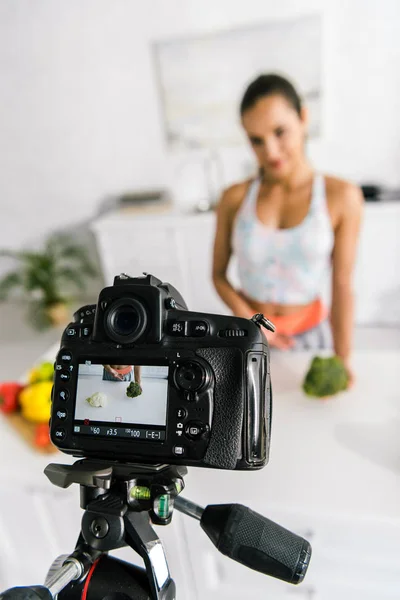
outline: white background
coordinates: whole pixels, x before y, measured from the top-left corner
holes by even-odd
[[[185,171],[186,155],[172,159],[167,153],[156,80],[150,48],[153,41],[254,25],[264,22],[321,12],[323,19],[323,41],[324,137],[310,145],[310,153],[317,167],[329,172],[356,180],[376,180],[388,185],[400,185],[400,136],[398,101],[400,86],[400,47],[398,35],[400,4],[395,0],[354,0],[350,1],[286,0],[279,2],[228,0],[71,0],[3,0],[0,4],[0,243],[1,247],[15,247],[48,233],[54,228],[81,221],[91,216],[106,196],[130,189],[167,186],[175,192],[175,199],[183,205],[196,202],[205,192],[200,170]],[[250,154],[244,158],[232,152],[224,156],[225,183],[242,177],[249,168]]]

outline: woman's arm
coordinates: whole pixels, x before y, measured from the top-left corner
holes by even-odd
[[[242,184],[229,189],[223,194],[217,210],[217,225],[214,245],[213,262],[213,283],[220,297],[231,310],[235,316],[249,319],[254,315],[255,311],[237,291],[233,287],[227,278],[227,271],[232,252],[231,244],[233,224],[235,216],[245,193],[247,186]],[[293,346],[293,340],[287,336],[278,333],[274,333],[263,331],[270,345],[280,349],[285,350]]]
[[[342,191],[340,202],[341,208],[341,215],[335,228],[335,240],[333,253],[332,274],[332,290],[331,321],[335,353],[343,360],[348,370],[352,383],[352,375],[350,367],[350,361],[354,320],[354,312],[353,287],[352,280],[363,208],[363,197],[360,189],[347,183]]]
[[[134,368],[134,376],[135,382],[141,385],[141,365],[135,365]]]
[[[234,219],[239,206],[245,192],[245,188],[243,184],[239,184],[228,189],[222,196],[217,209],[217,221],[215,238],[214,243],[212,277],[215,288],[221,298],[228,307],[232,310],[233,314],[240,317],[249,318],[254,315],[254,311],[233,287],[227,278],[227,271],[232,252],[231,242],[233,225]]]
[[[122,380],[124,378],[117,372],[116,368],[116,365],[103,365],[104,369],[116,379]]]

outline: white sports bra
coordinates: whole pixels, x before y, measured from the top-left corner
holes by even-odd
[[[325,277],[330,270],[331,256],[334,243],[334,235],[327,206],[324,176],[318,173],[314,178],[312,190],[312,198],[308,214],[300,224],[292,228],[278,229],[262,224],[258,218],[256,208],[261,180],[256,178],[250,185],[248,191],[236,216],[233,233],[233,250],[238,262],[238,273],[242,290],[248,297],[260,302],[269,303],[301,305],[309,303],[320,296]]]

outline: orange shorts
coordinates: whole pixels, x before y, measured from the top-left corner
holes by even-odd
[[[324,305],[320,299],[316,299],[315,301],[292,314],[286,315],[266,315],[276,327],[276,333],[292,336],[305,332],[317,326],[328,317],[328,310]]]
[[[133,367],[131,366],[126,366],[126,367],[118,369],[113,369],[120,375],[126,375],[131,372]]]

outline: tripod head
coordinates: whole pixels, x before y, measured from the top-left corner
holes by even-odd
[[[74,552],[68,556],[64,556],[54,563],[43,586],[27,588],[12,588],[0,595],[0,600],[49,600],[58,594],[59,600],[97,600],[111,597],[138,600],[174,600],[176,596],[175,584],[170,575],[163,545],[150,524],[166,525],[171,522],[174,508],[200,521],[200,525],[219,551],[250,568],[294,584],[300,583],[304,578],[311,556],[311,546],[306,540],[244,506],[236,504],[210,505],[204,509],[179,495],[184,488],[184,477],[187,473],[186,467],[166,465],[144,465],[82,459],[71,465],[49,464],[44,473],[54,485],[65,489],[74,483],[80,484],[80,504],[84,511],[80,532]],[[145,569],[130,564],[109,556],[108,552],[128,545],[143,558]]]
[[[102,589],[104,583],[109,584],[110,580],[103,582],[99,574],[99,562],[101,558],[101,570],[115,571],[120,560],[110,566],[110,557],[104,562],[105,554],[112,550],[128,545],[143,558],[147,576],[143,578],[142,569],[134,569],[131,581],[141,580],[140,589],[133,589],[126,596],[139,600],[151,598],[157,600],[173,600],[175,596],[175,584],[171,578],[162,544],[150,524],[165,525],[171,523],[174,500],[184,487],[183,476],[188,472],[185,466],[126,464],[114,462],[83,459],[71,465],[49,464],[44,472],[52,483],[64,489],[74,483],[80,484],[80,503],[85,512],[82,519],[81,531],[73,556],[81,561],[82,553],[89,562],[86,568],[93,569],[91,579],[94,587],[94,575],[97,570],[95,580]],[[132,587],[130,579],[122,573],[121,587],[126,591]],[[76,585],[80,588],[79,583],[71,586],[71,593]],[[102,597],[100,589],[95,597]]]

